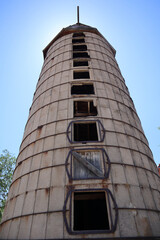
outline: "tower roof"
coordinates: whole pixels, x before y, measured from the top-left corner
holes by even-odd
[[[104,38],[108,43],[114,55],[116,54],[116,51],[111,45],[97,29],[87,25],[79,23],[76,23],[76,24],[68,26],[68,27],[62,29],[55,37],[46,47],[43,51],[44,59],[50,46],[59,38],[65,35],[76,32],[91,32],[96,34]]]

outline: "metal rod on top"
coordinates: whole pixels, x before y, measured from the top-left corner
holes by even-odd
[[[79,25],[79,6],[77,6],[77,22]]]

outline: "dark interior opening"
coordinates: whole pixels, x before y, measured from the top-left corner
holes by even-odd
[[[72,39],[72,43],[84,43],[85,41],[85,39],[83,38],[76,38],[78,39],[74,38],[76,39]]]
[[[74,141],[98,141],[97,127],[95,122],[93,123],[74,123]]]
[[[85,37],[85,34],[81,32],[79,33],[75,33],[74,32],[73,37]]]
[[[75,101],[74,104],[74,114],[75,118],[77,115],[77,117],[86,116],[96,116],[97,114],[97,108],[93,105],[93,101]]]
[[[73,51],[86,51],[87,50],[87,46],[85,45],[73,45]]]
[[[77,72],[73,72],[73,78],[76,79],[89,79],[90,77],[89,72],[87,71],[79,71],[81,72],[75,71]]]
[[[108,218],[106,200],[105,196],[105,192],[81,192],[77,193],[74,193],[74,224],[73,229],[74,231],[87,230],[109,230],[109,222]]]
[[[88,66],[88,61],[74,61],[73,64],[74,67],[83,66]]]
[[[75,94],[80,95],[83,94],[81,95],[86,94],[94,94],[94,88],[92,84],[84,84],[82,85],[72,85],[71,89],[71,93],[72,95]]]
[[[90,57],[87,52],[75,52],[77,53],[73,53],[73,58],[90,58]]]

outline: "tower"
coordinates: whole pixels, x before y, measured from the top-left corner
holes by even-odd
[[[115,58],[116,51],[97,29],[82,24],[78,23],[63,29],[49,44],[44,50],[44,62],[34,95],[19,154],[0,229],[0,239],[69,239],[128,238],[132,237],[136,239],[150,237],[157,239],[160,234],[159,224],[160,220],[159,185],[160,187],[159,175],[133,103]]]

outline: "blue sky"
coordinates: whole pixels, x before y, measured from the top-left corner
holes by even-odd
[[[0,77],[1,81],[0,94],[0,110],[1,114],[0,121],[0,154],[3,149],[7,149],[17,157],[21,142],[25,125],[28,117],[29,109],[31,105],[33,95],[43,62],[43,56],[42,51],[58,32],[63,28],[76,23],[76,6],[80,5],[80,22],[97,28],[117,51],[116,58],[133,100],[139,116],[141,120],[143,128],[154,156],[154,160],[158,165],[160,162],[160,130],[157,129],[160,124],[160,26],[160,0],[57,0],[0,0],[0,51],[1,55],[0,60]]]

